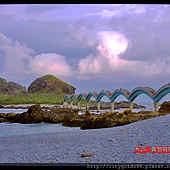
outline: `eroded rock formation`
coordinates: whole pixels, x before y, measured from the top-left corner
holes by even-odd
[[[49,92],[64,93],[71,94],[75,93],[76,88],[59,79],[54,76],[49,74],[50,75],[46,75],[42,77],[36,79],[32,82],[28,88],[28,93],[43,92]]]

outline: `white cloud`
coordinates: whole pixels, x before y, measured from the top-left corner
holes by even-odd
[[[4,53],[3,54],[3,58],[2,56],[1,61],[3,61],[4,65],[2,66],[3,70],[12,76],[14,76],[16,74],[20,75],[27,72],[26,67],[28,61],[29,63],[30,55],[34,53],[34,51],[30,48],[29,48],[25,45],[17,41],[13,41],[13,40],[7,37],[1,33],[0,34],[0,52]]]
[[[42,53],[44,54],[37,55],[33,58],[30,61],[30,63],[29,67],[32,73],[34,73],[40,75],[44,75],[48,73],[52,74],[56,76],[62,77],[67,76],[65,77],[72,75],[72,70],[68,63],[67,62],[65,57],[61,55],[53,53]]]
[[[84,58],[79,61],[78,67],[80,74],[100,74],[113,72],[117,70],[117,69],[121,69],[124,66],[128,64],[128,61],[121,59],[120,56],[123,52],[125,52],[128,45],[128,41],[125,36],[124,37],[121,33],[113,31],[100,31],[102,32],[98,32],[96,39],[96,53],[94,54],[92,54]],[[88,36],[85,37],[88,39]]]
[[[17,41],[13,41],[13,40],[0,33],[0,53],[2,53],[2,56],[0,57],[1,61],[3,64],[1,67],[1,74],[6,76],[10,79],[14,77],[16,77],[21,80],[26,79],[28,75],[39,75],[52,74],[59,77],[68,77],[72,75],[72,70],[67,61],[65,57],[61,55],[53,53],[45,53],[33,56],[32,54],[36,53],[30,48],[29,48],[25,45]]]

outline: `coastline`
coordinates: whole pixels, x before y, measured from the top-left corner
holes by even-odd
[[[96,129],[84,130],[76,129],[69,131],[53,132],[34,134],[28,134],[16,135],[0,137],[0,150],[1,156],[0,163],[52,163],[50,164],[59,163],[86,163],[84,164],[93,163],[170,163],[169,154],[151,154],[153,153],[140,154],[138,153],[134,154],[134,150],[137,145],[142,147],[149,146],[167,146],[168,144],[170,133],[170,123],[169,125],[170,114],[166,114],[168,115],[160,116],[153,118],[147,119],[121,126],[109,128]],[[81,154],[90,151],[94,154],[89,157],[81,157]]]
[[[32,106],[36,104],[11,104],[9,105],[3,105],[2,104],[3,108],[7,108],[20,109],[27,109]],[[57,107],[63,107],[63,105],[53,104],[40,104],[41,107],[45,108],[49,108],[49,109]]]
[[[1,105],[0,109],[1,108],[5,108],[4,109],[6,108],[15,109],[27,109],[32,106],[37,104],[9,104],[7,105]],[[61,104],[40,104],[40,107],[44,109],[49,109],[58,108],[62,108],[66,107]],[[147,107],[140,105],[138,105],[143,107],[135,108],[135,107],[132,109],[137,109],[146,110],[147,108]],[[114,108],[116,109],[114,110],[126,109],[130,108],[127,106],[123,107]],[[111,110],[111,106],[109,109],[107,107],[105,108],[100,108],[100,110],[103,110],[101,111],[106,110]],[[80,110],[86,110],[86,106],[82,105]],[[72,105],[73,110],[74,109],[77,109],[77,105]],[[96,108],[95,110],[93,107],[92,105],[92,108],[89,109],[93,111],[96,110],[98,109]],[[70,106],[67,107],[70,108]]]

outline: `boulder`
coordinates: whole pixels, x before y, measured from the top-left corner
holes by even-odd
[[[91,151],[87,152],[82,153],[81,157],[89,157],[93,155],[93,152]]]
[[[163,113],[170,113],[170,101],[166,101],[162,103],[160,108],[159,108],[158,112]]]
[[[0,113],[0,121],[2,122],[7,121],[13,123],[20,123],[24,124],[37,123],[45,122],[46,123],[61,123],[65,121],[67,122],[68,121],[74,117],[76,117],[78,114],[78,109],[66,108],[55,108],[48,111],[47,110],[45,111],[41,108],[39,104],[29,107],[28,112],[24,112],[20,114],[16,113],[10,113],[6,114]]]

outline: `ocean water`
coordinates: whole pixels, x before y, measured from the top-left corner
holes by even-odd
[[[30,134],[46,133],[51,132],[55,132],[59,131],[62,132],[67,131],[71,131],[80,130],[80,128],[78,127],[69,127],[63,126],[60,124],[41,123],[29,124],[11,123],[6,122],[2,122],[1,124],[0,122],[0,137],[5,136],[17,135]]]
[[[20,109],[6,108],[0,108],[0,113],[12,113],[10,112],[17,113],[22,113],[27,111],[29,109]]]

